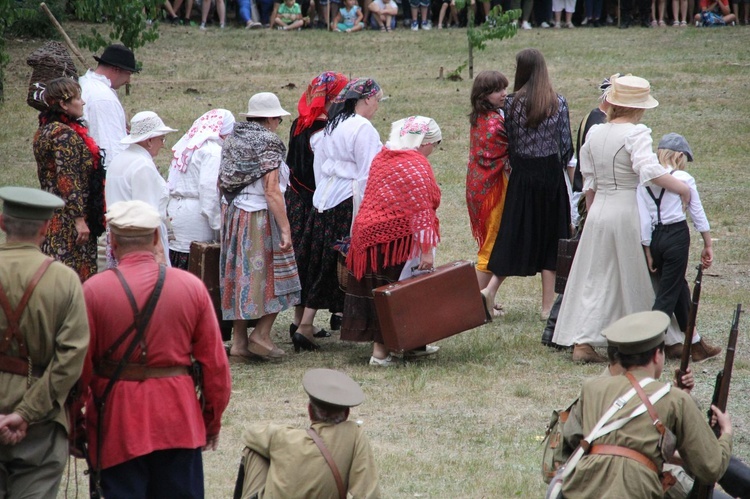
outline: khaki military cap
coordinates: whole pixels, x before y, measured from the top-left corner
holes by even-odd
[[[52,218],[55,210],[64,206],[64,202],[61,198],[57,196],[39,189],[23,187],[7,186],[0,188],[0,197],[3,201],[3,213],[14,218],[29,220],[48,220]]]
[[[606,328],[602,333],[607,339],[610,346],[615,346],[620,353],[627,355],[646,352],[656,347],[665,341],[665,333],[670,323],[670,317],[660,311],[648,311],[633,314],[623,317]]]
[[[304,389],[311,398],[324,403],[336,406],[347,407],[351,407],[359,405],[364,401],[364,394],[358,383],[342,372],[328,369],[313,369],[306,372],[302,381]]]
[[[106,218],[112,233],[128,236],[142,236],[153,234],[156,229],[160,227],[161,221],[159,213],[150,205],[142,201],[136,200],[113,203],[107,211]]]

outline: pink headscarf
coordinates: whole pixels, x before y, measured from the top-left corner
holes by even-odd
[[[195,121],[189,130],[172,148],[173,156],[170,167],[184,173],[186,170],[194,151],[198,149],[209,139],[217,139],[221,136],[225,136],[231,134],[234,128],[235,119],[232,113],[225,109],[214,109],[207,112]]]

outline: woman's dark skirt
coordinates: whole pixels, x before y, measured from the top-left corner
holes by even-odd
[[[512,163],[513,168],[509,179],[504,209],[499,231],[487,268],[499,276],[532,276],[543,270],[556,270],[556,264],[558,240],[569,237],[570,217],[569,200],[564,178],[565,172],[556,155],[542,158],[516,158]]]
[[[371,342],[384,343],[376,311],[372,292],[375,288],[393,283],[398,281],[405,264],[403,263],[383,268],[383,254],[378,251],[378,260],[376,270],[365,274],[361,279],[357,280],[351,272],[349,273],[344,308],[342,328],[340,336],[342,340],[360,342]],[[370,253],[367,252],[367,267],[369,271],[371,267]]]
[[[311,208],[298,251],[295,247],[295,252],[302,288],[302,305],[309,308],[318,309],[327,309],[334,313],[343,311],[344,303],[344,294],[339,285],[337,275],[338,251],[332,248],[336,241],[348,237],[350,232],[353,210],[353,203],[351,197],[333,208],[320,213],[315,208]]]

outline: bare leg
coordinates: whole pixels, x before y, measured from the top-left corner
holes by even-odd
[[[219,17],[220,27],[225,27],[226,15],[225,1],[223,0],[216,0],[216,6],[217,12]]]
[[[438,29],[442,29],[443,27],[443,23],[445,15],[446,12],[448,8],[448,4],[443,3],[440,10],[438,24]]]
[[[555,294],[554,289],[556,273],[555,271],[547,270],[542,270],[542,315],[548,316],[555,299]]]
[[[247,320],[234,320],[233,322],[232,345],[230,349],[230,355],[248,356],[248,352],[247,347],[248,347]]]
[[[422,20],[421,22],[424,24],[427,23],[428,19],[428,7],[422,7],[420,8],[421,12]]]
[[[210,9],[211,5],[211,1],[209,0],[203,0],[202,4],[201,19],[201,26],[205,26]]]
[[[273,342],[270,336],[271,329],[278,313],[271,313],[273,314],[268,314],[260,318],[256,326],[253,330],[250,336],[251,341],[271,350],[277,347]]]
[[[374,341],[373,346],[372,356],[378,359],[385,359],[389,355],[389,351],[384,344],[375,342]]]
[[[275,24],[278,11],[280,4],[274,1],[273,8],[270,19],[273,20],[271,24]]]

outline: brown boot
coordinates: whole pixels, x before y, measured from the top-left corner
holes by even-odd
[[[722,350],[720,347],[716,347],[709,344],[702,337],[699,342],[691,345],[691,356],[693,362],[701,362],[710,358],[717,356]]]
[[[681,359],[683,351],[683,343],[678,343],[673,345],[669,345],[665,347],[665,355],[667,359]]]
[[[587,344],[576,344],[573,350],[572,359],[574,362],[589,363],[607,363],[607,358],[597,353],[591,345]]]

